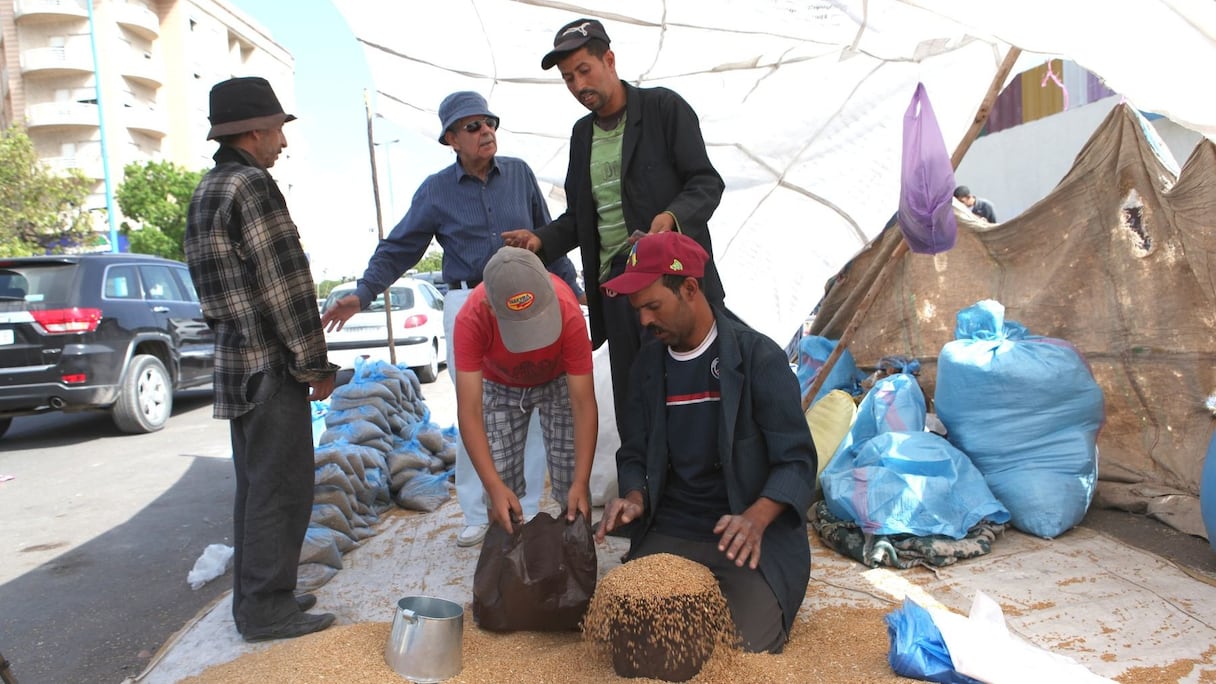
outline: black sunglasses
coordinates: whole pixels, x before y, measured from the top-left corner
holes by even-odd
[[[491,130],[497,130],[500,120],[496,117],[487,117],[472,121],[458,127],[469,133],[476,133],[482,128],[483,124]]]

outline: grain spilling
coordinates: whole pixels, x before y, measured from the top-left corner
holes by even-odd
[[[712,573],[705,566],[678,556],[663,553],[638,558],[608,572],[600,582],[590,604],[584,623],[584,632],[587,638],[610,653],[616,673],[627,677],[652,677],[668,681],[687,681],[696,675],[717,646],[732,646],[735,631],[726,602]]]

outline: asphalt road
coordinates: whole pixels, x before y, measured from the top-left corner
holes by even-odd
[[[210,388],[178,394],[172,419],[163,431],[145,435],[119,434],[107,414],[54,414],[17,418],[0,443],[0,571],[0,648],[19,684],[115,683],[139,674],[161,645],[231,585],[227,575],[193,591],[186,581],[187,574],[208,543],[230,543],[233,481],[227,423],[211,419]]]

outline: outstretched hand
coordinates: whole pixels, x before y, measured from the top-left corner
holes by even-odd
[[[509,246],[527,249],[535,253],[541,249],[542,243],[541,239],[532,231],[527,229],[518,229],[516,230],[504,231],[501,236],[505,244]]]
[[[321,314],[321,326],[327,331],[332,332],[341,330],[347,320],[363,308],[357,295],[351,294],[340,298]]]
[[[605,508],[603,516],[599,527],[596,531],[596,542],[603,542],[607,534],[618,528],[626,525],[643,516],[644,510],[639,493],[631,492],[625,498],[615,498],[609,501]],[[634,494],[638,494],[636,498],[631,498]]]

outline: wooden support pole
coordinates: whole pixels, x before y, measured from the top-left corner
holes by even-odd
[[[885,288],[886,283],[909,248],[906,240],[901,239],[862,299],[833,350],[817,373],[802,400],[802,410],[806,411],[822,387],[829,373],[856,333],[877,296]],[[1012,47],[997,70],[969,128],[951,156],[952,167],[956,170],[985,123],[1004,83],[1021,53],[1020,48]]]

